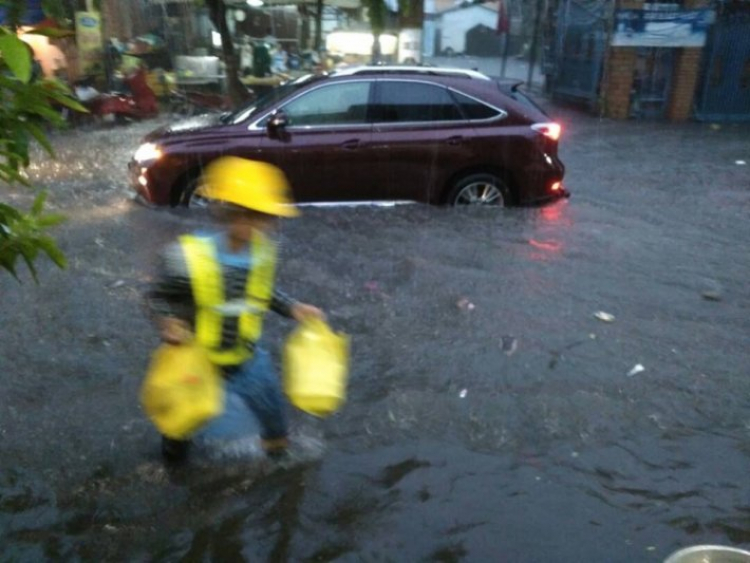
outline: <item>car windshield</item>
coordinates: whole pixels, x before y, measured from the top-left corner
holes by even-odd
[[[306,75],[277,87],[272,90],[249,105],[235,112],[229,114],[221,120],[225,123],[237,124],[260,114],[281,100],[303,87],[314,81],[322,79],[326,75]]]

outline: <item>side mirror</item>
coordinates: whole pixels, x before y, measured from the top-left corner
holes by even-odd
[[[277,132],[286,128],[288,124],[288,119],[286,115],[282,110],[278,110],[268,119],[267,126],[270,132]]]

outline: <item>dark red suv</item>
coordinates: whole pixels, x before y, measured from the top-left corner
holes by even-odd
[[[556,153],[561,128],[512,85],[499,83],[473,71],[419,67],[375,67],[352,68],[321,76],[307,76],[281,86],[257,102],[232,114],[201,116],[149,133],[130,164],[130,174],[137,193],[151,205],[201,205],[200,197],[194,194],[202,167],[221,155],[235,155],[273,163],[287,172],[297,202],[335,202],[408,200],[438,204],[508,205],[541,202],[568,195],[562,184],[564,168]]]

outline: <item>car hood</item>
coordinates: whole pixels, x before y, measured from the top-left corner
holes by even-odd
[[[152,141],[175,135],[195,132],[211,128],[222,124],[221,119],[223,114],[215,113],[196,116],[158,128],[147,135],[145,141]]]

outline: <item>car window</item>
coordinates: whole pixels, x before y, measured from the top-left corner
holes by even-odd
[[[516,101],[527,107],[531,108],[542,113],[546,115],[546,112],[535,102],[528,96],[524,93],[517,89],[511,93],[511,97]]]
[[[304,94],[282,107],[291,126],[361,124],[366,122],[367,106],[369,100],[370,82],[366,81],[357,82],[339,83],[326,86],[316,89]]]
[[[222,122],[227,123],[231,122],[235,124],[240,123],[248,119],[259,115],[276,103],[291,95],[291,94],[315,81],[325,79],[321,76],[306,75],[295,80],[281,85],[275,88],[265,95],[256,100],[251,104],[244,107],[222,118]]]
[[[501,114],[498,110],[487,105],[478,100],[454,91],[452,93],[461,108],[461,110],[467,119],[476,120],[488,119],[496,117]]]
[[[379,86],[379,92],[372,111],[374,121],[381,123],[399,123],[459,121],[464,119],[460,111],[447,90],[441,86],[416,82],[398,81],[380,81]]]

